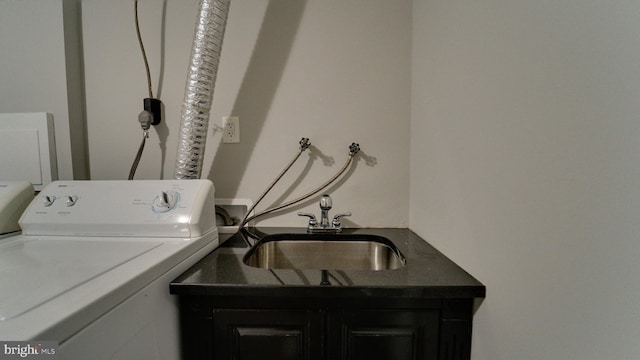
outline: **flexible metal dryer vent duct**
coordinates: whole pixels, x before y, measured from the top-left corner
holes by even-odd
[[[201,0],[195,31],[182,111],[175,171],[175,179],[195,179],[200,178],[207,136],[209,117],[222,45],[229,8],[230,0]]]

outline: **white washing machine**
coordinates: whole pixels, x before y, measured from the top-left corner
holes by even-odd
[[[169,282],[218,246],[213,183],[207,180],[168,180],[142,181],[56,181],[45,187],[29,206],[19,220],[23,233],[0,240],[0,341],[38,340],[59,342],[58,354],[60,359],[179,359],[179,321],[176,297],[169,295]]]

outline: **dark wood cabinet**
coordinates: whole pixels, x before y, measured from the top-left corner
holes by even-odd
[[[345,360],[410,360],[437,359],[439,324],[439,311],[393,311],[381,310],[355,311],[337,311],[328,313],[328,359]]]
[[[375,308],[375,302],[368,301],[367,308],[348,306],[311,307],[304,309],[287,309],[287,303],[300,304],[282,299],[279,307],[271,303],[268,308],[230,308],[228,303],[222,308],[209,297],[181,297],[181,314],[183,359],[248,360],[268,359],[289,360],[468,360],[470,356],[472,299],[441,299],[428,301],[426,306],[391,308]]]
[[[382,236],[392,242],[406,257],[406,264],[403,268],[381,271],[360,270],[264,269],[246,265],[243,260],[254,234],[242,231],[221,240],[222,245],[171,283],[170,292],[179,297],[180,307],[182,360],[251,360],[255,359],[280,360],[298,359],[313,360],[469,360],[471,355],[472,321],[474,309],[486,295],[485,286],[409,229],[346,229],[346,233]],[[305,234],[307,229],[285,228],[251,229],[257,238],[268,234]]]
[[[212,318],[213,336],[209,341],[213,347],[214,359],[257,360],[273,359],[286,360],[323,360],[324,314],[320,311],[250,310],[223,309],[225,310],[214,310]]]

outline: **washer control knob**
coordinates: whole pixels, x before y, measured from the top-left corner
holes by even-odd
[[[153,209],[157,212],[167,212],[175,208],[178,202],[178,194],[173,192],[163,191],[155,200],[153,205]]]
[[[79,198],[75,195],[69,195],[71,196],[66,196],[66,206],[69,207],[74,206],[76,203],[78,199]]]
[[[44,198],[44,206],[47,207],[51,206],[55,202],[56,198],[55,196],[51,196],[45,195]]]

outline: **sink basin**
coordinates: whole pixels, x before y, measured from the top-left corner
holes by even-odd
[[[265,236],[248,251],[243,260],[245,264],[254,267],[268,269],[289,269],[346,270],[391,270],[404,267],[406,261],[404,257],[394,244],[386,238],[374,235],[352,234],[275,234]]]

